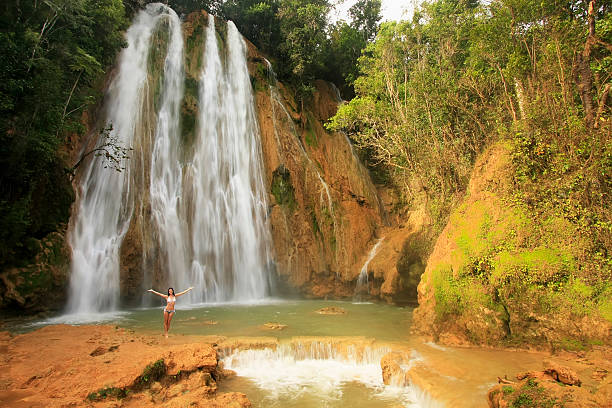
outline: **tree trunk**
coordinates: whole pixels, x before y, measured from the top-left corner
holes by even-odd
[[[593,99],[593,76],[590,67],[590,62],[591,48],[596,41],[595,32],[595,0],[591,0],[589,4],[588,13],[588,24],[589,32],[583,52],[577,55],[577,65],[575,71],[575,79],[582,102],[585,113],[585,121],[588,129],[592,129],[594,125],[595,109],[595,105]]]

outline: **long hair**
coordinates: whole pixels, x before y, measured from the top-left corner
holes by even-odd
[[[173,288],[171,287],[169,288],[168,289],[168,296],[170,296],[170,292],[172,289],[172,296],[175,296],[175,292]]]

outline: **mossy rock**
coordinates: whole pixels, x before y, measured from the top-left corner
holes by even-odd
[[[38,248],[36,255],[29,265],[18,268],[11,268],[2,272],[0,282],[1,289],[0,302],[1,307],[12,307],[16,306],[30,312],[44,311],[61,307],[65,301],[66,292],[69,278],[70,256],[70,251],[65,241],[64,233],[54,232],[43,239],[30,244]]]
[[[433,295],[418,307],[432,311],[430,329],[437,335],[452,333],[475,343],[539,344],[547,347],[576,348],[576,344],[583,345],[609,341],[607,334],[610,329],[612,282],[596,278],[598,274],[581,258],[588,239],[579,235],[563,218],[553,215],[544,216],[532,214],[521,202],[513,199],[510,188],[500,188],[499,184],[509,186],[502,165],[497,169],[487,168],[492,160],[484,160],[486,165],[477,166],[466,199],[452,212],[448,224],[439,239],[427,266],[424,279]],[[497,149],[497,162],[504,155]],[[499,183],[491,183],[497,177],[501,178]]]
[[[295,197],[295,193],[291,178],[291,175],[288,169],[281,164],[277,169],[273,171],[272,180],[271,191],[275,199],[276,203],[287,208],[291,213],[296,209],[297,205]]]

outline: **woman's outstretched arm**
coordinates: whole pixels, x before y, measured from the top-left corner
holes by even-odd
[[[149,289],[148,292],[150,292],[164,298],[167,298],[168,296],[164,294],[158,292],[152,289]]]
[[[182,295],[185,294],[193,289],[193,287],[188,288],[187,290],[180,292],[175,295],[177,297]]]

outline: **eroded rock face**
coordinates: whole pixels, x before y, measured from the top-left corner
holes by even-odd
[[[406,374],[401,365],[406,361],[404,354],[401,352],[390,352],[382,357],[380,364],[382,372],[382,377],[384,385],[402,386],[406,386]]]
[[[283,281],[305,294],[317,297],[352,297],[363,257],[377,238],[377,230],[383,223],[383,211],[376,192],[367,172],[354,153],[346,136],[340,133],[329,133],[323,125],[335,112],[340,102],[332,85],[317,80],[313,99],[302,104],[295,101],[292,90],[275,80],[262,55],[249,43],[249,68],[255,84],[255,97],[261,134],[262,150],[269,196],[269,219],[274,243],[277,271]]]
[[[605,380],[587,387],[580,387],[582,382],[571,368],[559,364],[555,362],[544,362],[544,371],[533,371],[517,375],[518,382],[507,380],[491,389],[488,393],[488,403],[490,408],[502,408],[520,406],[555,406],[573,408],[583,408],[608,407],[612,406],[612,402],[609,398],[610,382]]]
[[[585,237],[576,236],[567,220],[560,218],[540,219],[513,202],[514,189],[512,181],[510,148],[501,142],[486,151],[477,161],[464,199],[452,212],[448,223],[438,238],[430,256],[423,276],[418,286],[418,307],[414,313],[414,328],[417,333],[428,335],[445,344],[482,344],[527,343],[549,348],[588,347],[589,342],[609,344],[612,325],[602,312],[608,300],[603,297],[595,299],[587,282],[597,280],[596,275],[587,268],[580,269],[582,248],[588,244]]]

